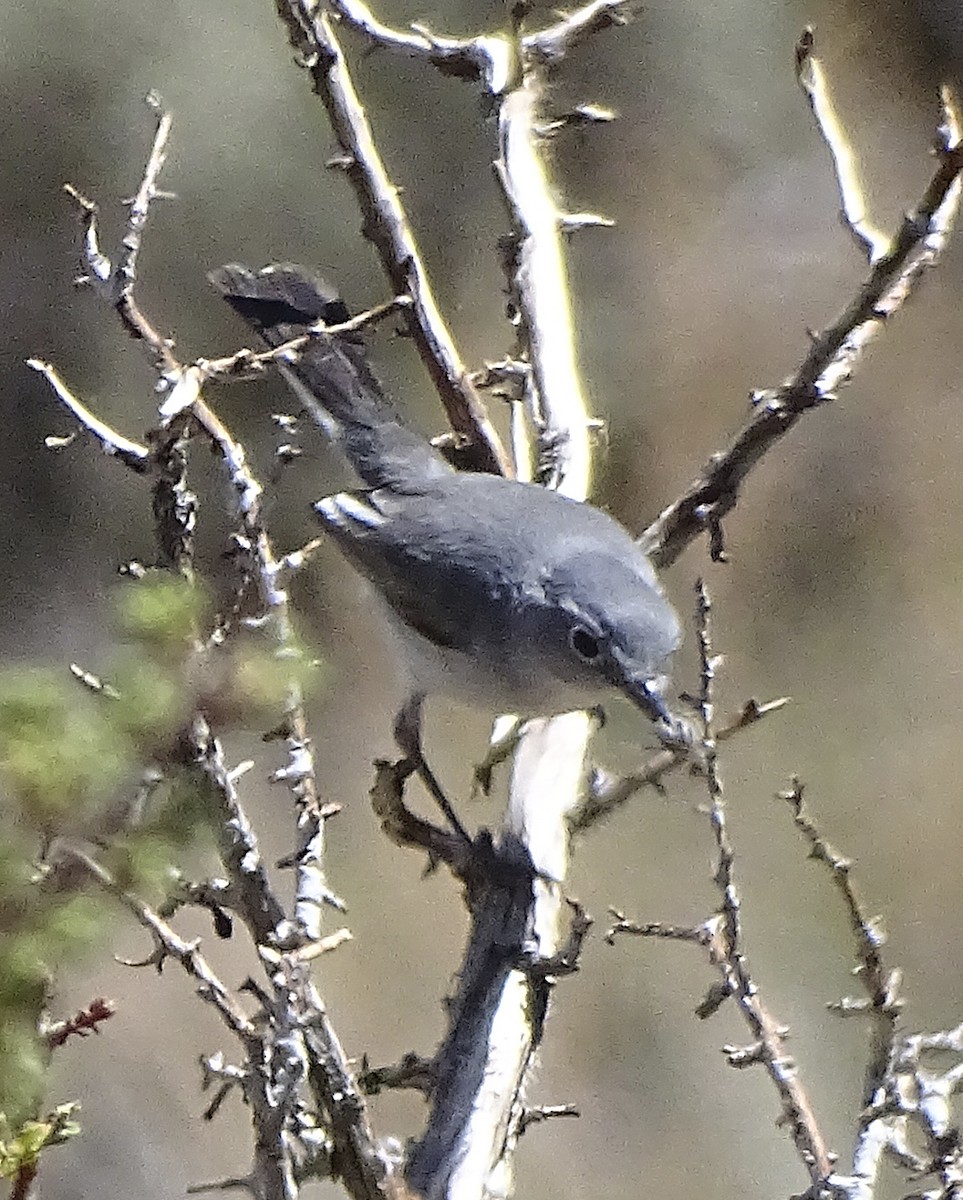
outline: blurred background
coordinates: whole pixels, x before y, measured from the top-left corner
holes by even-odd
[[[677,667],[677,686],[695,688],[692,583],[703,572],[715,597],[716,645],[726,655],[721,707],[791,694],[792,706],[727,745],[722,759],[751,962],[770,1008],[783,1021],[827,1138],[847,1168],[869,1029],[826,1012],[825,1003],[855,990],[852,934],[824,873],[809,861],[776,792],[798,773],[825,835],[854,859],[867,909],[884,914],[890,964],[905,970],[908,1028],[948,1027],[963,1018],[960,744],[963,538],[963,233],[911,303],[886,330],[839,401],[812,414],[756,469],[726,526],[731,564],[710,566],[704,544],[692,545],[665,580],[691,631]],[[141,261],[139,301],[185,359],[234,351],[248,335],[206,286],[205,271],[226,261],[304,260],[330,271],[355,307],[389,295],[345,179],[323,167],[335,146],[267,0],[51,3],[7,4],[0,22],[0,294],[1,310],[0,652],[4,660],[105,667],[118,563],[153,556],[148,488],[83,439],[54,454],[42,442],[73,428],[25,357],[48,357],[99,415],[138,439],[154,418],[151,369],[106,308],[70,284],[79,269],[77,220],[61,185],[69,181],[102,203],[104,247],[111,250],[150,143],[152,123],[141,97],[155,87],[176,114],[164,184],[177,198],[155,204]],[[559,136],[552,149],[560,194],[573,209],[598,208],[618,227],[584,234],[570,246],[582,364],[592,406],[608,427],[598,458],[596,500],[636,530],[670,502],[747,417],[749,390],[779,383],[805,352],[806,332],[835,318],[867,270],[841,223],[830,164],[793,77],[793,42],[809,22],[864,167],[874,220],[892,229],[929,180],[939,82],[960,77],[963,12],[954,0],[670,2],[573,53],[556,83],[556,103],[599,102],[621,113],[615,125]],[[712,977],[692,947],[624,941],[609,949],[592,936],[577,976],[561,981],[530,1103],[577,1103],[583,1117],[531,1129],[518,1156],[519,1196],[637,1196],[784,1195],[807,1186],[761,1071],[732,1072],[718,1047],[747,1037],[730,1008],[703,1024],[692,1013]],[[302,630],[327,666],[310,714],[324,796],[345,808],[329,826],[329,882],[348,900],[354,941],[317,965],[318,981],[348,1052],[378,1064],[435,1048],[467,928],[457,887],[382,839],[367,802],[372,758],[392,754],[390,727],[398,692],[356,579],[325,549],[294,588]],[[57,1055],[51,1100],[80,1099],[84,1136],[45,1158],[43,1187],[50,1200],[120,1195],[179,1197],[188,1185],[245,1172],[249,1159],[248,1114],[233,1100],[206,1126],[196,1056],[232,1047],[179,971],[134,972],[110,958],[148,953],[141,931],[119,919],[108,945],[58,984],[62,1013],[105,993],[120,1010],[94,1045],[75,1041]],[[471,88],[346,40],[360,88],[464,357],[474,367],[511,347],[495,244],[506,224],[490,171],[495,132]],[[717,903],[709,882],[712,848],[697,785],[673,778],[663,796],[645,794],[579,845],[570,886],[604,927],[609,904],[641,919],[698,922]],[[346,471],[306,430],[304,459],[278,474],[269,414],[292,404],[272,379],[230,387],[209,397],[259,466],[279,552],[313,537],[308,502],[348,482]],[[227,736],[231,757],[258,757],[242,791],[272,862],[293,844],[289,798],[265,782],[276,761],[254,734]],[[452,795],[468,797],[468,764],[483,754],[486,721],[436,703],[428,708],[427,751]],[[378,0],[381,18],[455,34],[503,28],[506,8],[488,0]],[[384,380],[421,428],[436,433],[443,420],[410,346],[382,331],[373,350]],[[192,477],[202,496],[200,558],[206,572],[224,575],[225,490],[215,464],[198,448]],[[631,767],[652,741],[631,714],[614,712],[595,749],[609,766]],[[420,1129],[422,1102],[399,1094],[374,1101],[378,1132],[404,1138]],[[202,920],[193,927],[230,984],[252,969],[242,937],[224,945]],[[461,805],[469,823],[496,823],[499,798]]]

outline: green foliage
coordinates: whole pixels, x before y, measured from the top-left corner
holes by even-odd
[[[50,890],[42,887],[42,875],[30,864],[30,846],[23,831],[14,829],[5,811],[0,846],[0,1109],[17,1121],[36,1109],[42,1096],[48,1052],[37,1028],[45,1005],[52,967],[64,963],[88,947],[104,923],[105,900],[95,893]]]
[[[154,572],[123,587],[117,611],[121,635],[101,687],[86,687],[62,666],[0,670],[0,1111],[8,1114],[0,1133],[0,1175],[13,1176],[33,1163],[41,1150],[74,1132],[67,1105],[43,1121],[26,1120],[39,1112],[50,1051],[40,1031],[52,970],[84,952],[108,925],[110,898],[90,884],[81,866],[73,875],[50,869],[46,851],[63,835],[96,840],[98,857],[120,889],[135,891],[150,903],[161,904],[177,876],[177,858],[210,824],[214,813],[210,783],[195,763],[188,731],[197,712],[219,727],[239,722],[275,728],[292,682],[307,683],[315,671],[298,649],[289,647],[282,662],[259,634],[236,630],[225,646],[201,633],[212,626],[210,604],[201,589],[169,574]]]
[[[65,674],[45,669],[11,670],[0,679],[0,766],[7,788],[13,793],[22,819],[37,829],[50,832],[66,819],[81,817],[111,794],[130,767],[130,748],[125,738],[119,735],[108,700],[87,694]]]
[[[3,1138],[0,1173],[14,1174],[67,1127],[54,1121],[28,1122],[24,1118],[38,1112],[49,1051],[39,1031],[52,969],[81,954],[108,923],[104,910],[109,901],[80,873],[65,876],[35,862],[60,835],[86,835],[112,843],[100,851],[120,884],[162,899],[170,885],[176,853],[192,839],[209,812],[207,792],[197,773],[189,771],[177,739],[196,703],[189,665],[205,599],[181,580],[154,574],[123,589],[119,620],[125,638],[108,677],[111,685],[98,692],[85,687],[63,667],[13,668],[0,673],[0,1085],[0,1108],[19,1129]],[[134,802],[150,764],[158,780],[141,814]]]
[[[80,1126],[72,1119],[77,1106],[73,1104],[64,1104],[57,1107],[42,1120],[24,1120],[14,1132],[5,1115],[0,1111],[0,1178],[15,1179],[25,1171],[35,1170],[41,1152],[49,1147],[61,1144],[80,1133]]]
[[[125,585],[119,600],[118,611],[121,628],[131,638],[156,655],[163,657],[171,654],[182,657],[190,645],[202,621],[206,599],[200,588],[175,575],[158,571]]]

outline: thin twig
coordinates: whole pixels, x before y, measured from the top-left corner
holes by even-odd
[[[925,268],[933,264],[941,253],[958,210],[963,156],[956,105],[948,89],[944,88],[937,169],[916,208],[907,215],[885,254],[877,260],[866,282],[846,309],[823,333],[814,336],[808,353],[794,374],[782,386],[754,395],[755,413],[725,450],[713,456],[700,477],[646,529],[639,542],[660,569],[673,562],[693,539],[708,530],[714,537],[714,557],[724,553],[721,531],[722,520],[736,505],[741,484],[758,461],[795,425],[802,415],[835,396],[837,390],[848,381],[866,345],[908,298]]]
[[[132,893],[119,886],[109,872],[91,857],[76,847],[65,846],[59,852],[62,857],[80,867],[101,887],[121,902],[150,933],[157,945],[157,953],[149,960],[159,967],[166,956],[176,960],[185,971],[199,983],[199,995],[214,1007],[229,1030],[240,1039],[253,1061],[257,1061],[260,1039],[255,1025],[229,990],[215,973],[199,950],[199,940],[185,941],[151,908]]]
[[[155,364],[159,370],[172,368],[177,366],[170,349],[170,343],[156,332],[135,303],[133,293],[136,276],[137,261],[141,247],[151,204],[159,194],[157,184],[166,159],[167,146],[172,126],[172,115],[155,92],[150,92],[145,100],[156,118],[155,134],[151,150],[140,185],[130,204],[127,226],[115,267],[113,283],[115,305],[122,320],[133,336],[143,339],[153,350]]]
[[[640,790],[646,787],[660,787],[665,775],[692,762],[687,750],[663,748],[654,754],[640,770],[621,776],[612,776],[597,767],[592,773],[586,793],[570,820],[572,833],[582,833],[612,814]],[[715,733],[715,743],[724,742],[763,718],[784,708],[790,701],[785,697],[764,703],[749,700],[738,714],[726,721]]]
[[[727,827],[722,780],[719,772],[713,721],[715,672],[719,662],[712,649],[710,627],[711,604],[703,581],[698,582],[698,629],[702,683],[699,700],[705,777],[709,798],[708,815],[717,856],[713,879],[722,900],[718,912],[697,927],[683,927],[658,923],[639,924],[626,921],[620,913],[606,940],[622,933],[695,942],[703,946],[720,978],[696,1011],[700,1017],[709,1017],[730,997],[736,1002],[754,1040],[747,1046],[728,1045],[723,1048],[730,1065],[739,1068],[761,1063],[779,1095],[782,1109],[780,1124],[788,1127],[801,1160],[810,1177],[814,1195],[823,1196],[828,1192],[834,1159],[826,1147],[807,1094],[797,1074],[795,1065],[784,1049],[787,1030],[776,1022],[763,1003],[759,986],[751,974],[743,943],[741,920],[741,902],[735,879],[735,855]]]
[[[841,203],[841,215],[844,223],[872,264],[885,254],[889,244],[889,236],[874,225],[867,215],[867,203],[857,158],[845,130],[836,113],[827,79],[821,62],[814,53],[815,40],[812,28],[808,26],[797,41],[795,54],[796,78],[809,104],[819,132],[831,155]]]
[[[332,894],[326,883],[323,866],[325,821],[318,792],[313,753],[305,716],[302,686],[292,674],[288,680],[282,731],[288,752],[288,764],[273,776],[287,785],[296,801],[298,837],[295,918],[298,940],[310,942],[320,938],[323,907]],[[210,407],[198,396],[192,404],[193,417],[217,448],[234,489],[241,528],[238,544],[243,546],[255,580],[266,626],[275,644],[276,657],[282,666],[299,654],[286,590],[263,518],[261,486],[248,467],[245,451]]]
[[[551,64],[560,60],[575,47],[596,34],[609,28],[624,26],[634,11],[641,6],[639,0],[590,0],[592,1],[566,15],[555,24],[523,36],[522,45],[524,52],[531,60]]]
[[[177,370],[178,364],[172,352],[171,343],[157,331],[138,307],[133,296],[137,262],[152,201],[160,195],[157,183],[166,158],[167,146],[172,126],[172,117],[156,93],[151,92],[145,100],[155,117],[155,132],[150,154],[137,191],[129,203],[126,229],[114,263],[99,248],[96,204],[71,185],[65,187],[80,209],[84,232],[85,262],[90,275],[81,280],[93,283],[98,291],[116,310],[129,334],[146,345],[157,370],[163,372]]]
[[[278,934],[284,929],[285,911],[272,888],[253,828],[240,802],[235,775],[228,768],[219,742],[204,719],[197,715],[193,720],[189,736],[194,759],[190,764],[206,778],[219,810],[219,820],[216,825],[220,856],[233,883],[231,906],[247,927],[256,945],[273,946],[284,938]]]
[[[31,358],[26,360],[26,365],[44,377],[60,400],[76,419],[82,428],[97,440],[105,454],[116,457],[128,467],[140,474],[146,474],[150,468],[150,454],[147,447],[122,436],[97,417],[72,393],[51,364],[39,359]]]
[[[847,998],[829,1007],[846,1015],[864,1013],[872,1019],[873,1036],[867,1068],[863,1099],[864,1105],[878,1103],[884,1081],[893,1063],[899,1018],[903,1005],[900,995],[901,972],[885,968],[882,953],[885,937],[878,921],[867,914],[856,891],[852,875],[852,861],[839,853],[822,835],[804,803],[804,790],[801,781],[794,779],[790,788],[778,795],[791,807],[795,825],[810,847],[810,857],[826,866],[844,902],[852,929],[856,938],[859,967],[857,975],[867,997],[862,1000]]]
[[[114,269],[98,249],[94,205],[74,192],[85,214],[85,237],[88,266],[96,271],[106,297],[114,305],[126,327],[154,350],[156,367],[163,372],[168,391],[160,410],[161,431],[155,435],[153,451],[121,439],[69,394],[49,365],[36,363],[68,407],[107,449],[141,471],[156,468],[155,509],[165,561],[189,573],[194,516],[194,498],[186,487],[186,461],[182,446],[190,418],[216,446],[235,491],[241,531],[234,541],[247,550],[244,557],[257,584],[260,602],[281,663],[298,653],[281,567],[275,558],[262,515],[262,488],[248,466],[244,449],[201,396],[201,386],[208,375],[231,369],[223,361],[182,368],[172,355],[168,341],[161,339],[136,305],[137,262],[151,202],[156,195],[171,128],[171,118],[154,95],[148,99],[157,117],[155,136],[139,188],[130,205],[127,229]],[[288,764],[275,776],[287,783],[298,805],[298,878],[296,892],[296,939],[301,942],[319,939],[323,905],[333,897],[325,882],[322,868],[324,826],[300,684],[291,676],[285,701],[283,731],[288,750]],[[282,912],[266,901],[249,905],[249,918],[257,911],[257,935],[261,941],[277,937]],[[399,308],[397,300],[347,323],[356,329]],[[274,919],[268,927],[261,922],[265,911],[272,911]],[[200,742],[202,756],[214,740]],[[251,356],[256,363],[271,356]]]
[[[727,1055],[734,1066],[751,1061],[761,1062],[780,1096],[782,1107],[781,1124],[788,1127],[800,1157],[816,1189],[821,1189],[832,1172],[833,1158],[826,1146],[807,1094],[797,1074],[795,1064],[785,1053],[786,1030],[775,1021],[762,1002],[760,989],[751,974],[743,946],[740,899],[734,877],[735,856],[728,831],[713,728],[715,670],[719,662],[712,651],[710,623],[711,605],[703,580],[698,581],[699,616],[698,627],[702,681],[700,700],[706,780],[709,797],[709,819],[718,854],[714,880],[723,901],[717,918],[706,923],[712,934],[709,946],[710,958],[720,971],[723,984],[738,1005],[756,1042],[749,1050],[726,1048]]]
[[[306,1080],[329,1131],[338,1174],[355,1200],[373,1200],[393,1194],[390,1166],[376,1142],[348,1063],[306,970],[311,957],[347,940],[343,931],[326,940],[317,937],[321,905],[331,899],[320,872],[322,823],[334,808],[318,804],[309,743],[298,691],[292,682],[284,719],[290,759],[282,774],[299,797],[301,840],[295,922],[289,921],[273,891],[253,831],[237,796],[238,771],[228,768],[220,745],[204,717],[196,713],[176,748],[184,767],[206,780],[222,819],[216,823],[222,859],[232,882],[216,902],[237,912],[250,932],[273,985],[273,995],[258,992],[266,1009],[259,1024],[250,1021],[215,977],[194,944],[185,943],[163,922],[132,896],[124,901],[157,934],[158,950],[151,962],[171,953],[202,982],[233,1031],[244,1038],[249,1068],[242,1073],[251,1110],[255,1145],[253,1168],[242,1182],[260,1200],[295,1200],[299,1187],[298,1168],[319,1173],[326,1167],[327,1131],[304,1128],[302,1091]],[[164,563],[191,580],[193,576],[193,536],[197,505],[187,486],[186,442],[198,428],[216,445],[236,491],[241,528],[236,538],[244,541],[281,657],[294,652],[295,643],[281,577],[293,563],[277,563],[263,524],[260,486],[247,466],[244,450],[201,398],[202,365],[182,367],[134,303],[137,260],[146,219],[164,157],[171,119],[158,109],[158,127],[142,183],[131,205],[128,227],[115,271],[97,246],[95,206],[74,193],[84,212],[86,259],[103,292],[112,301],[128,330],[148,345],[167,388],[158,429],[153,432],[148,462],[154,476],[155,522]]]
[[[330,0],[330,8],[336,15],[375,45],[413,57],[426,58],[444,74],[483,82],[487,94],[500,95],[512,80],[516,57],[514,48],[509,39],[498,35],[455,38],[433,34],[424,23],[412,25],[409,32],[395,29],[378,20],[362,0]]]
[[[412,302],[408,296],[399,296],[354,316],[343,322],[331,325],[319,322],[305,333],[272,349],[256,352],[244,348],[231,355],[211,360],[201,358],[196,364],[205,379],[237,378],[260,373],[267,367],[277,362],[294,357],[312,341],[315,335],[331,337],[361,331],[383,320],[392,314],[410,307]]]
[[[391,1193],[389,1168],[372,1131],[364,1101],[342,1046],[327,1016],[323,1002],[307,973],[308,960],[299,956],[299,952],[277,954],[276,948],[290,942],[283,912],[272,891],[254,831],[240,803],[230,772],[226,769],[219,744],[196,717],[192,738],[201,756],[198,764],[208,778],[220,810],[221,856],[238,889],[237,910],[259,945],[268,947],[261,960],[269,973],[277,1000],[271,1011],[276,1025],[274,1044],[278,1066],[287,1077],[293,1070],[302,1071],[321,1107],[331,1132],[338,1173],[354,1200],[375,1200]],[[284,1110],[294,1121],[294,1092]],[[282,1122],[278,1136],[288,1127]],[[264,1157],[256,1153],[255,1164]],[[271,1126],[278,1121],[277,1110]]]

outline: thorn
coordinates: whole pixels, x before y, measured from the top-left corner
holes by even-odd
[[[596,227],[610,228],[615,226],[615,221],[600,214],[588,212],[563,214],[560,218],[560,227],[563,235],[570,235],[584,229]]]

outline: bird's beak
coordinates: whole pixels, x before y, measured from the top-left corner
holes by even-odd
[[[664,691],[668,683],[668,675],[649,677],[627,676],[622,688],[626,695],[654,724],[660,740],[670,749],[687,749],[693,745],[696,735],[690,722],[672,712],[664,700]]]
[[[624,685],[624,690],[629,699],[653,721],[671,724],[673,719],[664,701],[664,690],[668,682],[668,677],[663,675],[655,677],[627,676]]]

